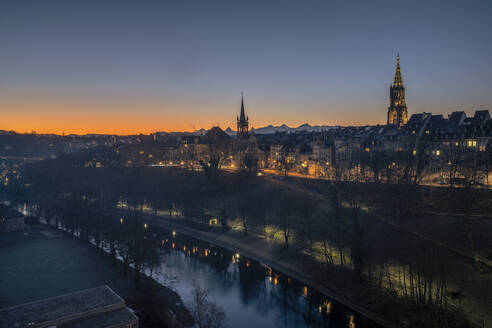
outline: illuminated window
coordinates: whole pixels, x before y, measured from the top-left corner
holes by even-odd
[[[415,150],[413,150],[412,154],[413,152],[413,155],[416,155],[417,151]]]
[[[426,130],[425,133],[428,134],[431,132],[428,130]]]
[[[440,156],[440,150],[436,150],[436,155],[439,156]]]

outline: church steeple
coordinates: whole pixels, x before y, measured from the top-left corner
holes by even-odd
[[[390,88],[390,106],[388,107],[387,120],[387,124],[395,125],[400,127],[406,124],[408,119],[407,109],[405,97],[405,89],[403,85],[400,66],[400,58],[398,53],[394,79],[394,80]]]
[[[237,132],[238,136],[242,137],[248,135],[248,129],[249,125],[248,118],[245,114],[244,103],[243,94],[242,92],[241,101],[241,106],[240,115],[237,119]]]
[[[246,120],[244,106],[243,94],[242,96],[241,99],[241,106],[240,117],[240,121],[245,122]]]
[[[397,58],[397,62],[395,71],[395,75],[393,85],[393,87],[403,87],[402,76],[401,77],[400,62],[400,58],[398,53]]]

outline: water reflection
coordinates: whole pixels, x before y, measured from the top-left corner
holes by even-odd
[[[247,258],[236,252],[232,252],[210,244],[170,231],[160,230],[162,245],[160,271],[163,276],[169,276],[176,277],[177,283],[173,286],[181,296],[185,302],[189,301],[193,284],[195,282],[208,289],[212,299],[225,310],[230,327],[329,327],[336,328],[377,327],[374,323],[358,315],[346,307],[327,298],[313,289],[298,282],[262,264]]]

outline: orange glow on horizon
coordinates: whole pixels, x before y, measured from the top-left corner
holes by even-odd
[[[237,113],[232,109],[225,115],[226,111],[219,111],[215,108],[187,108],[177,105],[172,108],[168,106],[158,107],[154,104],[95,104],[89,103],[80,105],[41,102],[37,105],[29,102],[14,102],[8,103],[4,101],[0,103],[2,115],[0,130],[13,131],[20,133],[30,133],[34,131],[38,134],[114,134],[121,135],[148,134],[159,131],[174,132],[192,132],[202,128],[207,129],[217,125],[224,129],[228,127],[235,130]],[[272,125],[277,126],[285,124],[293,128],[305,123],[313,125],[351,125],[384,124],[385,111],[381,111],[381,121],[365,120],[361,117],[347,118],[342,117],[343,113],[335,115],[329,113],[323,114],[316,113],[312,118],[303,120],[298,117],[306,117],[297,113],[286,113],[280,120],[274,109],[261,108],[252,110],[248,112],[250,119],[250,129]]]

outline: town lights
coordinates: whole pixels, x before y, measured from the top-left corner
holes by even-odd
[[[147,229],[148,227],[148,226],[145,222],[144,224],[144,229]]]
[[[326,313],[330,313],[331,311],[332,303],[328,301],[325,301],[325,304],[324,304],[326,308]]]
[[[124,222],[123,218],[120,218],[120,224],[123,224],[123,220]]]
[[[173,230],[172,232],[172,236],[175,237],[176,235],[176,231]]]
[[[350,315],[349,318],[349,328],[355,328],[355,319],[354,315]]]
[[[320,304],[318,309],[321,314],[323,311],[328,314],[332,311],[331,310],[332,303],[328,301],[325,301],[321,306]]]

